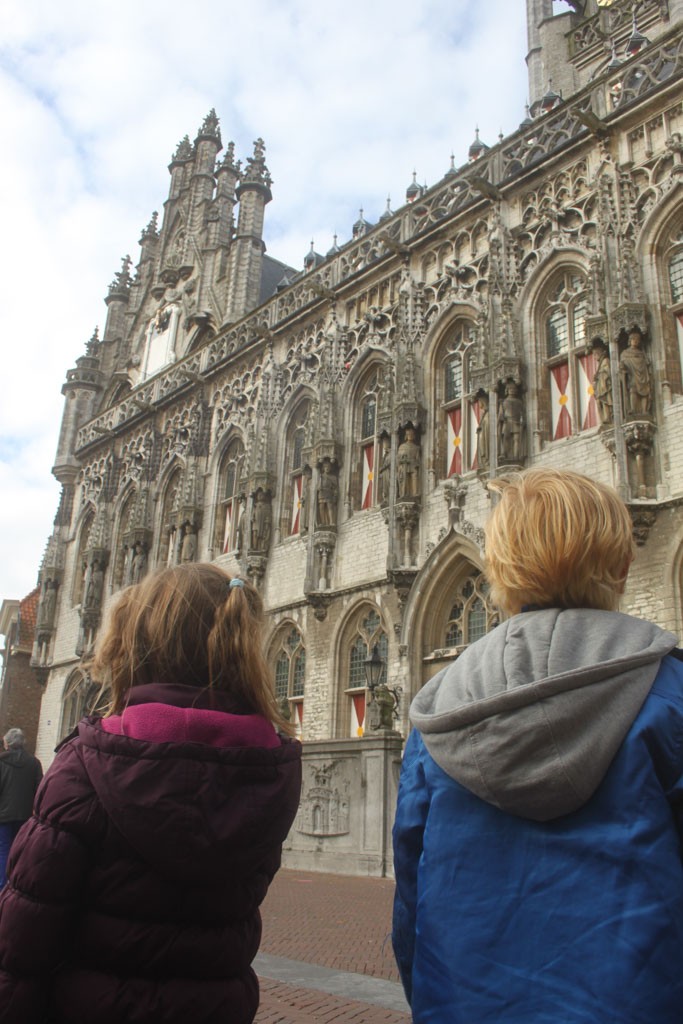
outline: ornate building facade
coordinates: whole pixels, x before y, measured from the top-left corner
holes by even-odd
[[[683,501],[683,0],[528,0],[530,108],[518,131],[489,147],[476,136],[467,161],[429,189],[411,184],[404,205],[372,226],[360,216],[350,240],[322,257],[311,250],[299,272],[267,256],[262,236],[271,183],[260,139],[242,168],[230,144],[222,160],[219,121],[211,111],[194,141],[182,140],[170,164],[170,188],[160,227],[155,215],[142,234],[137,265],[126,259],[109,288],[105,331],[93,337],[64,384],[65,408],[54,473],[62,485],[61,501],[42,565],[33,664],[44,686],[37,754],[45,761],[82,712],[103,699],[80,668],[113,595],[157,566],[210,558],[259,585],[268,611],[267,649],[278,695],[305,741],[304,793],[286,856],[291,865],[382,874],[391,870],[389,831],[409,701],[425,681],[498,621],[482,573],[482,530],[489,508],[486,480],[514,467],[540,465],[572,467],[615,485],[629,505],[639,546],[623,607],[682,633]],[[385,673],[378,688],[368,691],[367,672],[371,661]]]

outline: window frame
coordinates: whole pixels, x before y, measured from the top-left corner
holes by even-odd
[[[549,416],[548,441],[552,443],[576,436],[599,426],[600,420],[593,390],[593,379],[597,366],[596,359],[587,342],[585,323],[588,312],[588,280],[584,271],[576,267],[565,265],[554,272],[543,291],[539,311],[540,364],[544,367]],[[566,335],[566,344],[555,351],[550,350],[550,323],[555,314],[562,312]]]

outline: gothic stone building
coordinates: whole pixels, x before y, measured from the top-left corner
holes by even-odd
[[[99,699],[79,666],[116,591],[158,566],[205,558],[252,579],[262,591],[269,617],[266,644],[278,694],[305,741],[304,794],[285,858],[289,865],[376,874],[391,870],[388,836],[409,702],[423,683],[497,622],[482,575],[482,527],[488,512],[487,478],[517,466],[573,467],[617,487],[630,507],[639,550],[625,597],[625,609],[682,632],[683,495],[683,0],[587,0],[561,4],[528,0],[530,109],[517,132],[489,147],[476,138],[467,161],[427,190],[413,183],[401,208],[372,225],[360,217],[351,239],[322,257],[311,250],[298,272],[264,254],[263,225],[272,186],[260,139],[242,168],[230,144],[222,160],[218,120],[211,112],[194,140],[183,139],[170,163],[170,188],[160,226],[155,215],[141,237],[137,265],[125,259],[106,296],[107,324],[65,377],[65,408],[54,473],[63,486],[61,500],[40,572],[41,595],[32,661],[44,685],[37,753],[47,763],[58,739]],[[388,683],[371,700],[364,664],[376,650]]]

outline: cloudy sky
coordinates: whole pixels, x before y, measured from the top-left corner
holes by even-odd
[[[0,598],[21,598],[33,588],[58,501],[58,486],[51,475],[62,409],[61,384],[96,326],[104,326],[106,288],[127,252],[137,262],[139,233],[167,197],[169,159],[185,133],[193,140],[208,110],[217,109],[224,144],[234,139],[237,157],[245,159],[258,135],[264,138],[275,198],[266,211],[265,239],[270,254],[300,268],[312,238],[318,251],[327,252],[335,232],[346,242],[360,209],[374,223],[391,197],[392,209],[401,206],[414,169],[420,183],[434,184],[448,169],[452,151],[457,166],[464,163],[477,125],[487,144],[514,131],[524,116],[526,98],[526,24],[524,0],[214,0],[120,0],[106,5],[99,0],[4,0],[0,10],[0,105],[3,133],[0,167],[0,223],[2,227],[2,296],[0,302]]]

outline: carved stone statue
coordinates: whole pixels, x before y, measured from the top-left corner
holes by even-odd
[[[420,492],[420,480],[419,476],[420,466],[420,448],[416,441],[416,433],[413,427],[406,427],[404,442],[398,447],[397,459],[398,494],[400,498],[417,496]]]
[[[238,521],[237,519],[236,541],[235,545],[237,555],[240,556],[244,549],[245,531],[247,523],[247,517],[244,499],[240,499],[237,511]]]
[[[83,605],[85,609],[98,609],[101,604],[104,580],[104,572],[101,564],[98,560],[94,560],[87,574],[86,586]]]
[[[498,431],[499,453],[501,458],[508,461],[519,462],[522,454],[522,445],[524,425],[524,405],[520,398],[518,385],[513,381],[509,381],[505,389],[505,397],[501,403],[498,418]]]
[[[477,460],[479,469],[488,469],[490,461],[490,434],[489,401],[488,396],[484,395],[479,395],[478,400],[480,412],[480,417],[476,432],[477,436]]]
[[[624,412],[628,415],[635,415],[650,414],[652,402],[652,376],[646,356],[642,348],[642,332],[638,329],[632,329],[628,336],[628,346],[621,354],[619,362],[619,369],[622,382],[622,392]]]
[[[270,496],[260,489],[256,495],[252,516],[251,531],[251,549],[255,551],[266,551],[269,546],[272,528],[272,513]]]
[[[379,472],[379,500],[381,505],[386,505],[389,499],[390,489],[391,455],[391,450],[389,438],[384,437],[382,443],[382,448]]]
[[[318,526],[325,527],[336,525],[338,498],[339,490],[337,476],[333,473],[330,459],[325,459],[322,464],[317,493],[317,508]]]
[[[301,483],[299,527],[300,534],[306,534],[309,528],[311,489],[310,473],[304,472]]]
[[[613,424],[613,400],[611,370],[609,352],[607,346],[598,338],[593,344],[593,351],[596,362],[596,368],[593,380],[593,389],[599,418],[602,425]]]
[[[195,560],[197,549],[197,535],[194,525],[190,523],[185,523],[184,532],[181,550],[181,562],[191,562]]]
[[[40,600],[37,615],[37,628],[50,629],[53,625],[55,612],[57,592],[57,582],[53,580],[48,580],[43,589]]]
[[[135,546],[132,562],[132,583],[139,583],[145,575],[147,564],[147,553],[143,544],[139,541]]]

